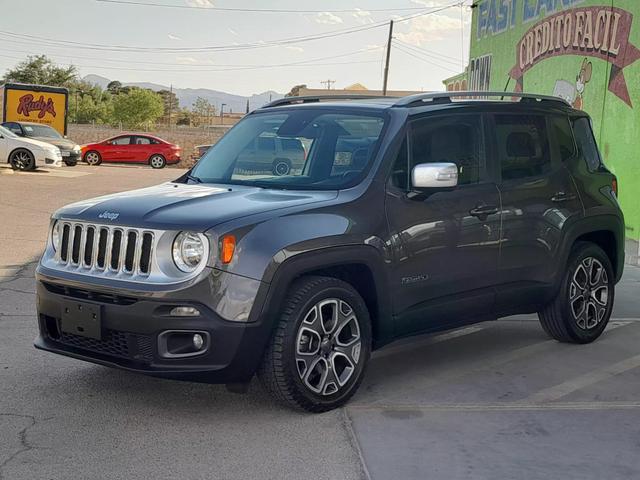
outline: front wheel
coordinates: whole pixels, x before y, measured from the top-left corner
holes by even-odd
[[[560,289],[556,297],[538,313],[542,327],[549,335],[559,341],[569,343],[589,343],[597,339],[604,331],[609,321],[612,312],[615,292],[614,273],[610,259],[602,249],[593,243],[579,242],[572,249]]]
[[[100,153],[96,151],[90,151],[85,154],[84,159],[87,164],[91,166],[96,166],[101,164],[102,163],[102,159]]]
[[[257,375],[265,387],[279,402],[291,407],[317,413],[327,411],[344,405],[355,392],[362,381],[371,350],[371,328],[369,315],[366,305],[356,290],[346,282],[330,277],[308,276],[297,280],[290,289],[281,311],[280,317]]]
[[[33,154],[28,150],[24,149],[18,149],[11,153],[10,160],[11,167],[15,170],[26,171],[30,171],[35,169],[36,165],[35,158]]]
[[[77,165],[77,161],[67,160],[64,161],[65,165],[69,167],[73,167]]]
[[[281,159],[277,159],[273,161],[272,168],[272,173],[276,176],[285,176],[290,174],[291,170],[291,161],[285,158]]]
[[[150,156],[149,162],[150,166],[155,169],[160,169],[165,167],[166,165],[166,159],[161,155],[157,154]]]

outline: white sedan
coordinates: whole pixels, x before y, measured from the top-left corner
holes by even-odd
[[[20,137],[7,129],[0,126],[0,162],[10,163],[13,169],[18,170],[33,170],[37,167],[43,166],[50,167],[60,167],[62,164],[62,157],[60,149],[55,146],[41,141]]]

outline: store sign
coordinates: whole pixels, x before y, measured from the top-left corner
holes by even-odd
[[[21,114],[28,118],[32,112],[37,112],[38,118],[42,119],[48,113],[55,117],[56,115],[54,101],[49,97],[45,102],[44,96],[40,95],[39,99],[35,100],[34,94],[27,94],[20,97],[17,109],[17,114]]]
[[[630,42],[629,38],[634,16],[629,12],[618,8],[602,6],[571,9],[548,17],[537,23],[525,33],[516,48],[516,64],[509,74],[517,83],[515,92],[523,91],[523,75],[535,65],[548,58],[563,55],[577,55],[598,58],[612,64],[609,86],[609,90],[630,106],[632,105],[623,69],[640,59],[640,50]]]

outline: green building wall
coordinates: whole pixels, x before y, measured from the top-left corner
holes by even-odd
[[[469,67],[467,73],[468,90],[522,91],[561,96],[590,114],[605,163],[619,178],[619,199],[624,211],[627,228],[627,258],[635,264],[638,260],[638,242],[640,234],[640,49],[640,9],[640,0],[478,0],[473,10]],[[459,84],[461,79],[457,76],[444,82],[448,89],[453,89],[454,80]]]

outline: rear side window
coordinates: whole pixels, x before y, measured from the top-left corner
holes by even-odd
[[[551,170],[551,162],[545,117],[537,115],[495,115],[495,129],[497,153],[499,157],[502,180],[511,180],[539,176]]]
[[[590,122],[588,118],[583,117],[573,120],[573,129],[578,150],[578,153],[586,160],[589,170],[596,170],[601,164],[601,159],[594,136],[592,131]]]
[[[146,137],[136,137],[136,144],[139,145],[148,145],[152,143],[150,138]]]

